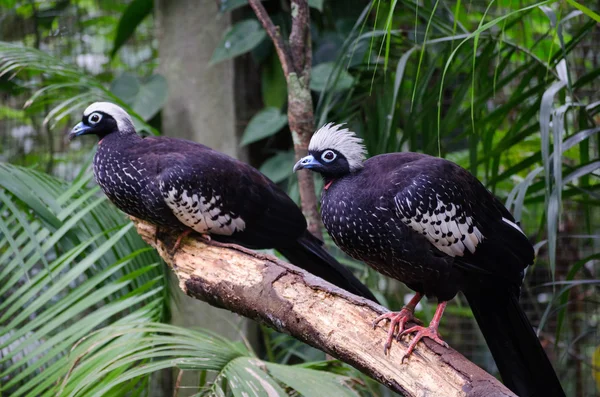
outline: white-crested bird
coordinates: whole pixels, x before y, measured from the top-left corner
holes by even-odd
[[[97,102],[89,106],[83,113],[82,121],[74,127],[69,135],[70,139],[84,135],[96,135],[99,140],[93,163],[94,177],[109,200],[125,213],[150,222],[162,228],[177,230],[185,234],[191,231],[209,235],[217,241],[232,243],[255,249],[273,248],[278,250],[294,264],[354,294],[376,301],[371,291],[322,247],[323,243],[307,231],[306,221],[300,209],[281,189],[253,167],[198,143],[166,137],[142,137],[137,135],[131,117],[119,106],[105,102]]]
[[[320,206],[324,225],[336,244],[349,255],[368,264],[383,274],[401,281],[417,294],[400,312],[385,314],[375,319],[374,326],[383,319],[391,320],[385,350],[389,349],[394,337],[415,333],[405,356],[409,356],[421,338],[428,337],[445,346],[439,335],[438,326],[447,302],[460,291],[464,293],[495,360],[505,384],[520,396],[565,396],[560,383],[545,352],[518,301],[525,268],[534,262],[534,248],[509,211],[468,171],[447,160],[417,153],[394,153],[375,156],[366,160],[366,150],[360,138],[341,125],[327,124],[315,133],[310,142],[308,155],[297,162],[293,170],[309,169],[322,175],[325,181]],[[429,327],[417,326],[404,330],[406,322],[414,319],[414,308],[423,296],[438,299],[438,307]]]

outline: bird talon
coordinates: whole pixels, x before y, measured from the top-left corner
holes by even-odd
[[[176,252],[180,247],[183,238],[190,234],[193,230],[191,229],[187,229],[180,234],[175,243],[172,249],[172,252]]]
[[[419,341],[425,337],[427,337],[444,347],[449,348],[448,344],[442,340],[437,329],[437,326],[431,326],[426,327],[420,326],[415,326],[408,329],[402,332],[399,336],[407,335],[416,332],[413,339],[409,344],[407,351],[403,357],[402,361],[410,356],[414,350]]]
[[[391,345],[396,333],[398,335],[403,332],[406,322],[414,320],[414,315],[413,310],[409,307],[405,307],[399,312],[390,312],[383,314],[376,318],[373,322],[373,326],[375,329],[378,323],[384,320],[389,320],[390,322],[387,335],[387,339],[384,348],[384,354],[387,354],[391,348]]]

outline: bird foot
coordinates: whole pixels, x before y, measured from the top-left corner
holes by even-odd
[[[389,312],[381,315],[374,320],[372,324],[374,329],[377,325],[377,324],[383,320],[390,320],[387,338],[386,342],[384,346],[384,354],[388,353],[391,347],[395,332],[397,332],[398,336],[404,331],[405,324],[409,321],[413,321],[421,324],[421,321],[414,317],[414,312],[410,307],[405,307],[399,312]]]
[[[426,327],[422,326],[414,326],[399,333],[398,335],[398,339],[405,335],[407,335],[416,332],[413,338],[408,347],[407,351],[402,358],[401,361],[402,362],[411,355],[418,342],[424,337],[428,337],[437,343],[447,348],[449,347],[447,343],[441,339],[441,337],[438,331],[437,326],[431,326]]]
[[[184,237],[188,236],[194,230],[190,229],[187,229],[180,234],[175,243],[172,249],[172,252],[176,252],[180,247],[182,241]]]

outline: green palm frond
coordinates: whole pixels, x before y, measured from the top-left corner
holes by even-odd
[[[94,77],[72,65],[37,49],[17,45],[0,41],[0,78],[10,79],[19,84],[34,91],[25,106],[35,110],[43,110],[47,105],[50,109],[45,118],[44,123],[52,127],[67,116],[72,115],[78,118],[85,107],[96,101],[108,101],[119,104],[132,116],[138,130],[144,130],[156,135],[158,131],[151,126],[120,98],[112,93],[107,87]]]
[[[96,195],[97,187],[86,188],[91,176],[84,175],[72,185],[44,174],[0,163],[0,277],[2,281],[0,289],[0,388],[1,394],[19,395],[41,395],[54,389],[58,378],[65,375],[70,360],[68,352],[75,343],[99,327],[134,321],[164,321],[168,315],[165,270],[157,254],[147,247],[124,216],[113,208],[103,196]]]
[[[129,323],[101,329],[70,351],[72,365],[67,375],[62,380],[59,393],[64,396],[92,396],[125,395],[136,390],[139,379],[161,369],[175,368],[181,371],[206,371],[212,374],[212,381],[193,386],[199,395],[231,395],[236,396],[253,395],[288,396],[287,388],[293,389],[305,396],[358,396],[352,388],[352,378],[302,367],[281,365],[258,360],[241,342],[231,342],[217,335],[204,331],[187,330],[182,328],[163,324],[149,323],[141,324]],[[145,361],[146,365],[135,365]],[[133,350],[128,346],[137,346]]]
[[[324,395],[355,396],[351,378],[326,372],[260,361],[241,343],[234,343],[205,331],[197,331],[161,324],[169,318],[166,269],[157,254],[142,241],[129,221],[102,196],[97,195],[98,187],[88,187],[91,176],[84,173],[71,184],[39,172],[0,163],[0,395],[23,396],[126,396],[147,394],[152,374],[167,367],[183,371],[210,372],[215,380],[196,387],[199,393],[240,396],[253,394],[287,396],[293,389],[308,397]]]

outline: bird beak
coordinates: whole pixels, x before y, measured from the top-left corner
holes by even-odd
[[[73,140],[74,138],[79,136],[84,135],[90,130],[90,127],[85,125],[83,122],[80,122],[72,129],[68,136],[69,141]]]
[[[312,169],[322,165],[311,155],[308,155],[299,160],[294,166],[293,168],[293,172],[295,172],[302,169]]]

